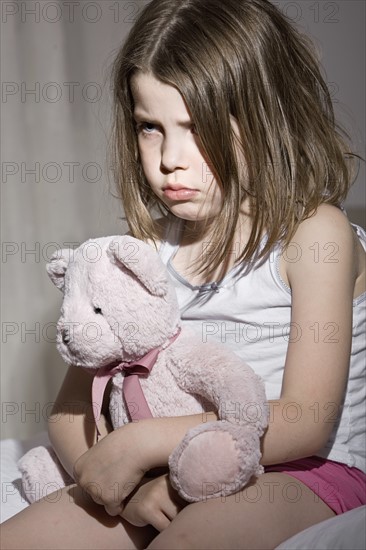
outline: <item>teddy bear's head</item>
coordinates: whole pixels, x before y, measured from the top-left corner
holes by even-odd
[[[152,247],[130,236],[116,236],[88,240],[76,249],[62,249],[55,253],[47,267],[47,271],[51,279],[64,295],[60,318],[58,322],[57,341],[59,351],[67,363],[88,368],[95,369],[117,362],[138,359],[154,348],[162,346],[177,332],[180,322],[179,310],[173,285],[169,282],[167,270]]]

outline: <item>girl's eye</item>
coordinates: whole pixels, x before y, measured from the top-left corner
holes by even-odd
[[[102,314],[102,309],[99,307],[94,307],[94,313],[97,314]]]
[[[155,125],[147,122],[142,124],[142,128],[145,132],[150,133],[154,130],[155,130]]]
[[[147,135],[151,134],[155,131],[157,127],[152,123],[146,122],[142,122],[138,124],[137,124],[136,128],[138,133],[142,132],[140,133]]]

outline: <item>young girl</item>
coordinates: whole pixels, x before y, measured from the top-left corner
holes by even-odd
[[[152,0],[138,18],[115,63],[115,168],[131,233],[157,247],[169,271],[180,301],[183,322],[192,325],[205,342],[215,339],[229,346],[263,377],[270,405],[270,425],[263,438],[262,461],[266,471],[238,494],[187,505],[171,488],[168,476],[143,477],[149,469],[167,465],[168,457],[188,429],[208,419],[198,416],[152,419],[130,424],[111,432],[105,420],[105,437],[95,445],[95,429],[88,419],[92,378],[80,369],[70,368],[56,402],[57,415],[62,408],[62,418],[50,423],[50,438],[65,468],[76,477],[77,484],[39,502],[3,524],[3,548],[42,548],[269,549],[309,526],[365,503],[364,380],[365,263],[364,258],[365,235],[360,228],[352,227],[340,207],[350,186],[352,157],[334,121],[331,99],[310,46],[268,0]]]

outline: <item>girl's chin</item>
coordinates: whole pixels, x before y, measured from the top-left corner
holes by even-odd
[[[165,205],[172,214],[179,218],[188,222],[196,223],[205,222],[218,216],[220,212],[220,209],[208,209],[200,207],[196,205],[185,203],[169,204],[165,203]]]

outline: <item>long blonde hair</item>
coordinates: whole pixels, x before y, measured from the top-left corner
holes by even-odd
[[[263,258],[278,240],[287,245],[301,221],[313,214],[322,202],[339,206],[347,195],[352,177],[350,160],[357,156],[350,152],[347,142],[348,137],[335,121],[331,98],[310,40],[300,33],[276,7],[266,0],[152,0],[144,9],[133,26],[113,65],[114,101],[114,123],[112,149],[114,170],[130,230],[139,239],[157,238],[157,228],[151,211],[156,204],[166,212],[166,207],[159,203],[146,181],[139,159],[130,82],[131,76],[138,71],[149,72],[162,82],[176,87],[186,102],[199,135],[202,148],[223,191],[222,210],[215,223],[209,260],[201,264],[201,269],[212,270],[222,262],[232,247],[239,214],[239,206],[245,198],[249,198],[252,220],[252,228],[249,240],[239,259],[249,261],[256,257],[263,232],[267,234],[266,244],[258,256]],[[242,174],[236,152],[239,146],[245,160],[246,178]],[[233,133],[229,115],[236,118],[240,136],[239,141]]]

